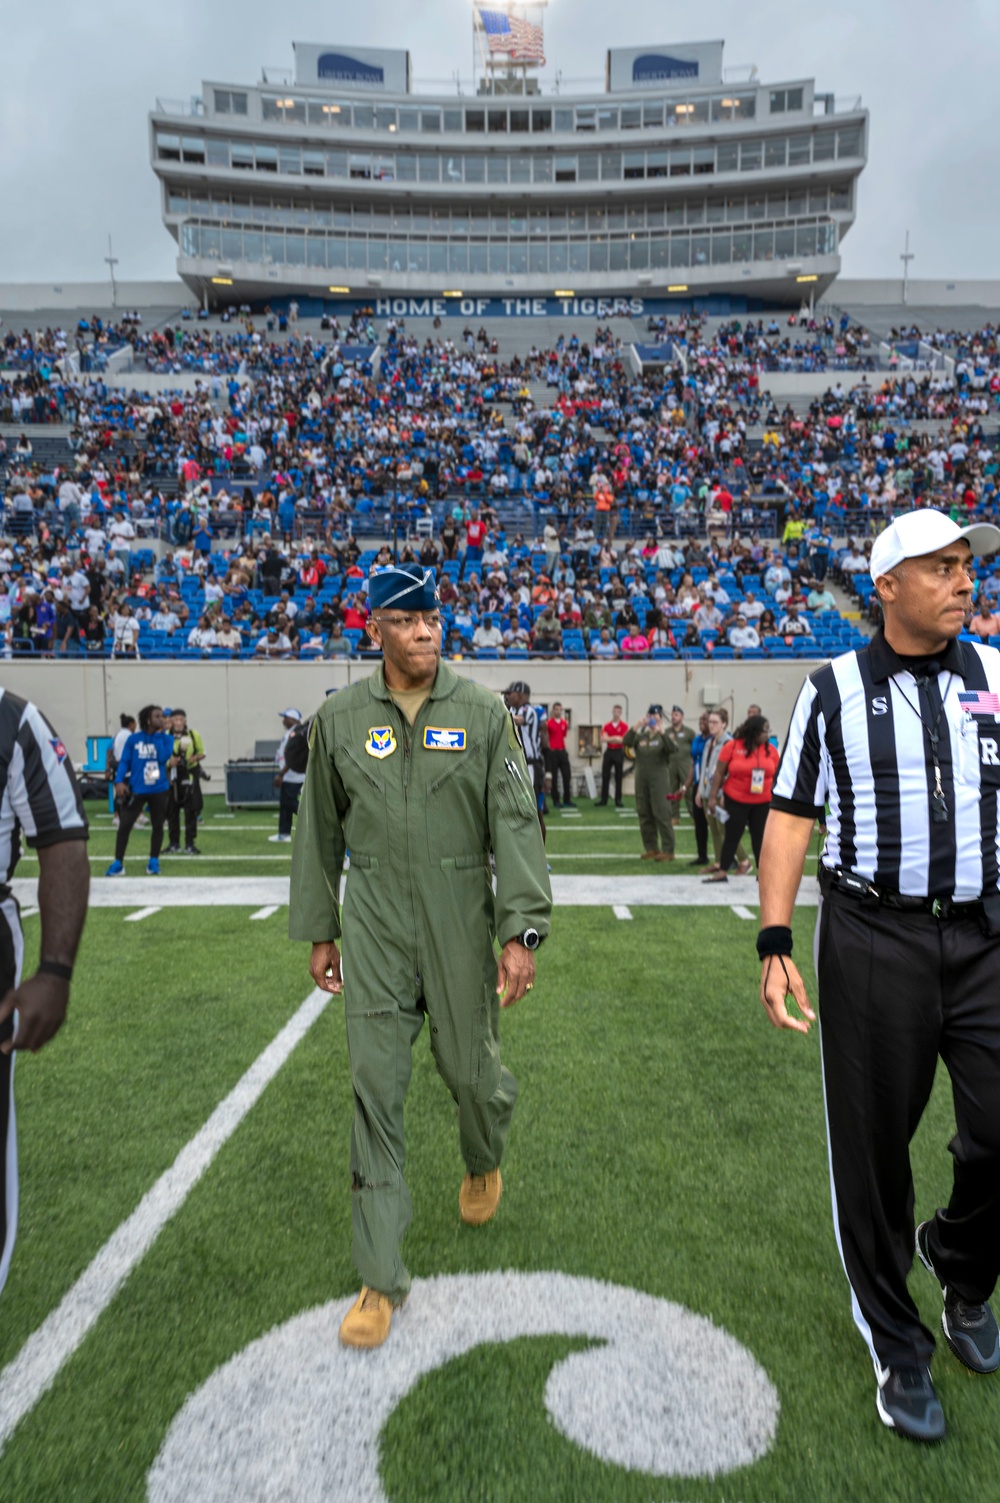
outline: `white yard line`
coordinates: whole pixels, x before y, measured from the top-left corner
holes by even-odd
[[[270,917],[275,913],[279,911],[279,905],[275,904],[265,906],[257,911],[250,914],[250,921],[256,921],[265,920]]]
[[[32,1335],[0,1375],[0,1452],[17,1426],[51,1386],[64,1363],[71,1357],[132,1272],[263,1092],[329,1002],[331,996],[316,989],[304,1002],[145,1196],[128,1219],[119,1226],[53,1312]]]
[[[160,912],[161,908],[157,906],[148,906],[126,915],[125,922],[139,922]]]
[[[749,908],[743,905],[732,905],[732,912],[741,919],[746,920],[753,920],[756,916]]]
[[[22,920],[35,916],[40,912],[39,908],[37,906],[21,907],[20,914]]]
[[[612,911],[617,919],[625,921],[632,919],[632,914],[629,908],[624,905],[613,905]]]

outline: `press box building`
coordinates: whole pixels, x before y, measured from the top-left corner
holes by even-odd
[[[408,51],[295,44],[294,83],[248,85],[208,80],[188,106],[159,102],[149,121],[151,164],[161,183],[163,220],[178,244],[178,273],[199,297],[214,302],[358,299],[388,307],[396,300],[460,298],[462,307],[562,304],[586,298],[626,299],[636,312],[658,300],[709,300],[720,312],[794,303],[825,290],[840,270],[840,241],[854,221],[859,177],[866,162],[868,115],[858,99],[843,104],[806,77],[765,84],[752,73],[739,85],[724,77],[721,41],[680,46],[615,48],[607,52],[604,91],[544,93],[530,73],[486,77],[474,95],[415,93]]]

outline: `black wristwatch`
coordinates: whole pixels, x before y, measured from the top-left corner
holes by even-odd
[[[537,950],[542,941],[542,937],[536,929],[529,927],[521,934],[515,937],[523,946],[531,951]]]

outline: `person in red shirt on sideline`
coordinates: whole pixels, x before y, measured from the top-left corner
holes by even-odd
[[[559,781],[561,772],[563,789],[562,807],[567,808],[576,807],[571,797],[571,782],[570,765],[566,742],[570,722],[564,716],[562,705],[556,701],[552,708],[552,713],[547,722],[549,744],[547,757],[548,769],[552,779],[553,806],[559,808]]]
[[[611,719],[603,726],[601,739],[604,750],[602,765],[602,784],[601,797],[597,802],[598,806],[607,806],[611,777],[613,771],[615,782],[615,807],[622,808],[622,782],[624,766],[624,740],[629,728],[628,723],[622,719],[622,706],[617,704],[613,706]]]
[[[732,738],[721,747],[709,795],[707,812],[709,817],[716,816],[723,784],[726,790],[724,801],[727,818],[724,828],[722,849],[719,858],[720,871],[705,878],[706,882],[728,881],[727,873],[735,858],[737,846],[748,823],[755,861],[759,864],[760,851],[775,777],[780,759],[778,749],[770,743],[770,725],[763,715],[755,714],[748,717]],[[749,870],[748,861],[737,869],[741,876]]]

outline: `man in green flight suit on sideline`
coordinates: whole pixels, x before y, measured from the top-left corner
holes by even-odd
[[[380,1346],[411,1283],[399,1250],[412,1213],[404,1170],[403,1103],[411,1072],[411,1050],[427,1015],[435,1064],[457,1103],[460,1147],[467,1169],[459,1194],[460,1215],[472,1225],[494,1216],[502,1190],[500,1163],[517,1093],[516,1079],[500,1062],[498,1008],[516,1003],[534,984],[534,951],[549,930],[551,895],[531,779],[511,717],[499,697],[454,673],[440,658],[442,629],[432,571],[409,565],[371,575],[369,632],[385,659],[374,675],[327,698],[315,717],[293,851],[289,930],[292,939],[311,941],[310,973],[321,990],[343,994],[355,1110],[351,1142],[353,1254],[364,1287],[341,1327],[341,1341],[355,1347]],[[351,858],[341,919],[338,897],[346,847]],[[496,863],[496,896],[491,883],[490,850]]]
[[[628,730],[623,742],[626,755],[633,755],[635,762],[635,798],[644,850],[642,859],[664,861],[674,860],[675,838],[671,815],[673,804],[667,799],[671,791],[670,762],[675,749],[664,717],[662,704],[650,705],[647,715]]]
[[[672,708],[667,734],[671,749],[668,765],[670,808],[672,823],[679,824],[684,789],[692,766],[692,746],[695,733],[685,724],[683,708],[675,704]]]

